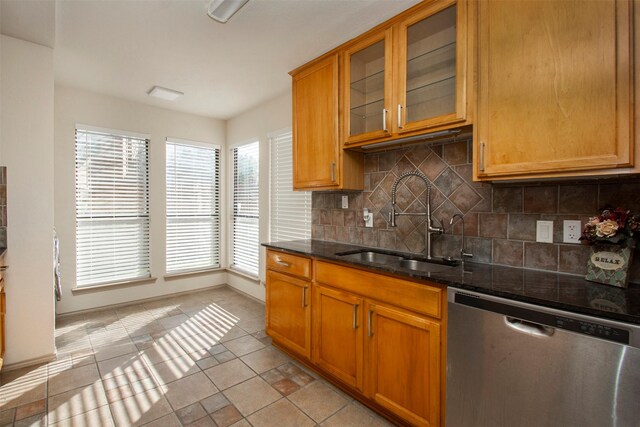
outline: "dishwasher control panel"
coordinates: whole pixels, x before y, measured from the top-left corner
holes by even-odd
[[[555,327],[604,339],[624,344],[629,344],[629,331],[619,328],[617,328],[593,322],[575,319],[556,315],[555,320],[556,324]]]
[[[456,292],[454,299],[455,303],[498,313],[528,322],[554,328],[557,328],[598,338],[622,344],[630,344],[630,331],[623,328],[614,327],[595,321],[585,320],[575,317],[565,316],[549,312],[540,308],[531,309],[515,305],[507,304],[473,295],[462,292]]]

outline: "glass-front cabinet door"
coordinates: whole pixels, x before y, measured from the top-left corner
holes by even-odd
[[[429,3],[423,10],[412,15],[397,25],[397,35],[396,52],[398,56],[397,84],[394,116],[394,133],[410,132],[423,128],[428,128],[464,120],[466,116],[465,106],[466,80],[466,9],[463,4],[458,4],[454,1],[438,1]]]
[[[392,68],[391,45],[392,30],[389,28],[364,39],[345,50],[343,68],[343,137],[346,144],[388,136],[392,126],[390,113],[392,84],[391,77]]]

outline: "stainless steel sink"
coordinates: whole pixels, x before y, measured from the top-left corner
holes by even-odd
[[[455,268],[454,266],[434,263],[424,261],[409,259],[402,259],[399,263],[400,267],[405,268],[416,271],[427,272],[439,272]]]
[[[396,264],[403,259],[401,256],[387,254],[378,252],[370,251],[363,251],[361,252],[338,254],[337,255],[343,258],[361,262],[381,264]]]
[[[340,253],[335,254],[347,260],[371,264],[377,264],[397,268],[403,268],[415,271],[430,273],[433,272],[440,272],[448,270],[458,265],[457,261],[449,259],[434,259],[430,261],[426,261],[408,258],[400,254],[387,253],[370,250],[363,250]]]

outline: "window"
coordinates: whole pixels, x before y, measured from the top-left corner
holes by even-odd
[[[270,241],[280,241],[300,239],[309,239],[311,235],[311,192],[305,191],[293,191],[292,131],[286,131],[273,136],[270,140],[271,173],[270,216]]]
[[[166,269],[170,273],[207,269],[220,267],[220,172],[220,150],[218,146],[168,139],[166,146]]]
[[[149,203],[148,148],[149,141],[146,137],[94,128],[85,127],[76,130],[76,202],[77,286],[81,287],[146,278],[150,277],[149,250]]]
[[[255,141],[232,149],[233,167],[233,196],[232,229],[232,258],[231,267],[258,277],[259,239],[259,205],[258,201],[259,193],[259,142]]]

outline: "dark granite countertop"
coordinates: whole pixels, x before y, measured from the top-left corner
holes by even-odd
[[[565,274],[466,262],[463,270],[461,266],[442,272],[425,273],[398,267],[366,263],[345,259],[335,254],[362,249],[373,249],[354,245],[316,240],[299,240],[295,241],[263,243],[265,247],[366,268],[371,270],[433,282],[447,286],[454,286],[459,288],[578,313],[631,323],[640,324],[640,285],[632,284],[626,289],[618,288],[586,281],[583,277]]]

